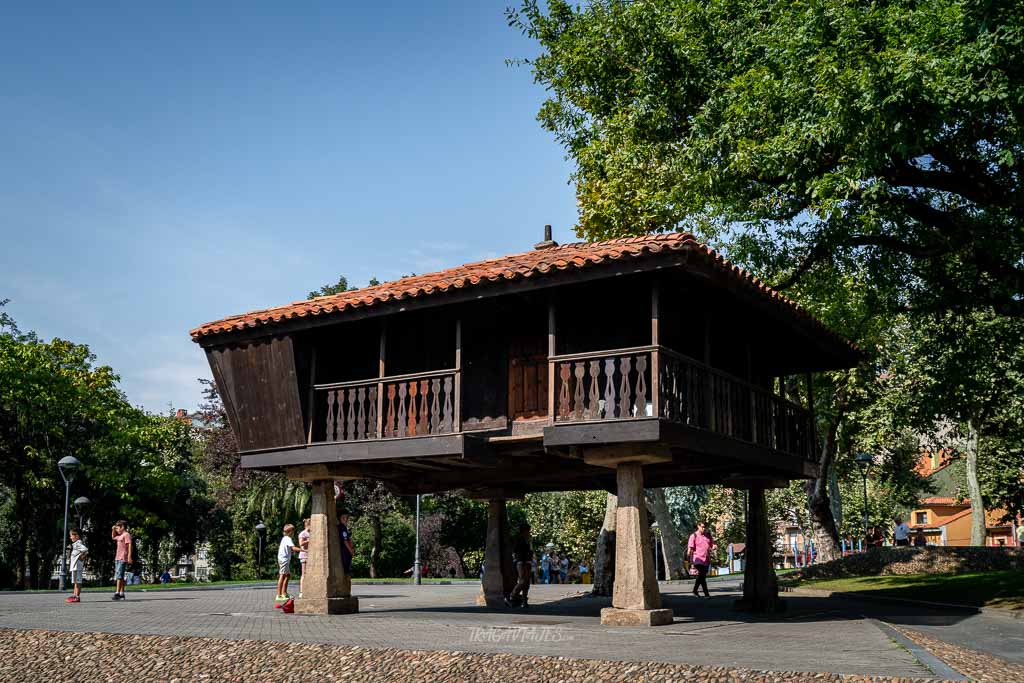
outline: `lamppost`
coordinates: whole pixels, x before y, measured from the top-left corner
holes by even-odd
[[[263,539],[266,527],[261,521],[255,526],[258,536],[258,548],[257,571],[257,579],[262,579],[262,557]]]
[[[420,494],[416,494],[416,512],[415,535],[415,549],[413,574],[415,585],[421,585],[420,544]]]
[[[74,478],[76,471],[81,465],[80,461],[72,456],[66,456],[58,461],[58,468],[65,484],[64,526],[61,541],[61,563],[59,577],[59,590],[64,591],[67,578],[67,561],[66,548],[68,532],[67,528],[68,524],[69,500],[70,486],[71,482]]]
[[[83,517],[83,509],[88,507],[92,502],[90,499],[84,496],[79,496],[73,503],[76,508],[78,516],[78,524],[79,528],[84,530]]]
[[[873,456],[867,453],[860,452],[855,455],[855,461],[860,469],[862,474],[863,486],[863,494],[864,508],[863,515],[865,542],[868,542],[868,535],[869,513],[867,494],[867,475],[869,467],[873,464]]]

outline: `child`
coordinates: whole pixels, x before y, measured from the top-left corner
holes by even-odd
[[[115,592],[111,600],[125,600],[125,577],[128,567],[135,561],[132,552],[132,538],[127,529],[127,521],[119,520],[112,528],[111,536],[116,545],[115,562]]]
[[[295,526],[289,523],[284,526],[283,531],[283,537],[280,543],[278,552],[279,574],[276,601],[283,601],[292,598],[287,592],[288,585],[290,578],[290,564],[293,552],[303,550],[299,547],[294,545],[291,536],[294,532]]]
[[[84,571],[84,559],[86,558],[88,551],[81,539],[81,531],[75,527],[69,533],[69,537],[71,541],[71,549],[70,564],[71,578],[73,585],[73,595],[66,598],[66,603],[76,603],[80,602],[80,597],[83,569]]]
[[[311,522],[309,518],[303,519],[304,527],[303,531],[299,535],[299,546],[301,550],[299,554],[300,566],[300,585],[299,598],[302,598],[305,569],[310,539],[310,526]]]

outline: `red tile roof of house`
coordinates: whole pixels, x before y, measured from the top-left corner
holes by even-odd
[[[970,504],[969,500],[959,500],[955,498],[949,497],[936,496],[922,499],[920,502],[921,505],[964,505],[969,506]]]
[[[729,276],[738,284],[747,288],[795,316],[806,320],[822,332],[855,351],[851,343],[835,335],[798,305],[772,289],[747,271],[731,263],[714,250],[700,243],[690,233],[662,233],[590,243],[581,242],[530,251],[463,265],[434,273],[411,276],[378,285],[233,316],[199,326],[190,332],[195,342],[207,336],[241,331],[308,317],[342,314],[346,311],[467,288],[533,278],[544,278],[564,271],[581,270],[611,265],[652,255],[685,253],[701,258],[712,268]]]

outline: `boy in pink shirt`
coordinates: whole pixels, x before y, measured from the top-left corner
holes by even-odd
[[[710,562],[710,554],[717,547],[707,530],[704,522],[698,522],[696,531],[689,536],[687,552],[692,566],[697,570],[697,577],[692,594],[699,597],[698,589],[703,586],[705,597],[710,597],[706,578]]]
[[[112,528],[112,538],[115,542],[116,549],[115,558],[115,593],[111,600],[125,600],[125,573],[134,560],[132,553],[132,538],[127,529],[127,521],[119,520]]]

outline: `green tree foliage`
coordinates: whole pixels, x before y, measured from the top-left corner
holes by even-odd
[[[354,549],[352,573],[356,577],[401,577],[405,571],[412,566],[415,552],[415,536],[414,529],[407,518],[397,512],[391,511],[380,516],[380,542],[379,555],[375,560],[375,573],[371,575],[370,568],[371,552],[374,547],[374,528],[370,516],[364,516],[354,521],[351,529]]]
[[[581,234],[595,239],[684,226],[713,239],[732,229],[743,239],[769,243],[789,284],[819,266],[855,256],[880,290],[895,295],[886,305],[943,310],[993,306],[1000,314],[1024,315],[1024,195],[1018,168],[1024,148],[1021,108],[1024,96],[1024,15],[1018,1],[938,0],[926,3],[869,3],[835,0],[799,4],[770,2],[702,2],[695,0],[599,0],[575,7],[565,0],[527,1],[509,12],[510,23],[538,41],[542,52],[529,62],[536,80],[550,91],[538,115],[575,163]]]
[[[558,553],[566,553],[574,560],[591,557],[594,552],[594,546],[603,521],[607,494],[603,491],[571,491],[562,493],[532,493],[527,495],[522,503],[535,545],[539,548],[549,542],[554,543]]]
[[[340,276],[338,280],[335,284],[331,284],[325,285],[316,290],[309,292],[307,298],[310,299],[323,296],[327,296],[341,293],[350,290],[346,276]]]

